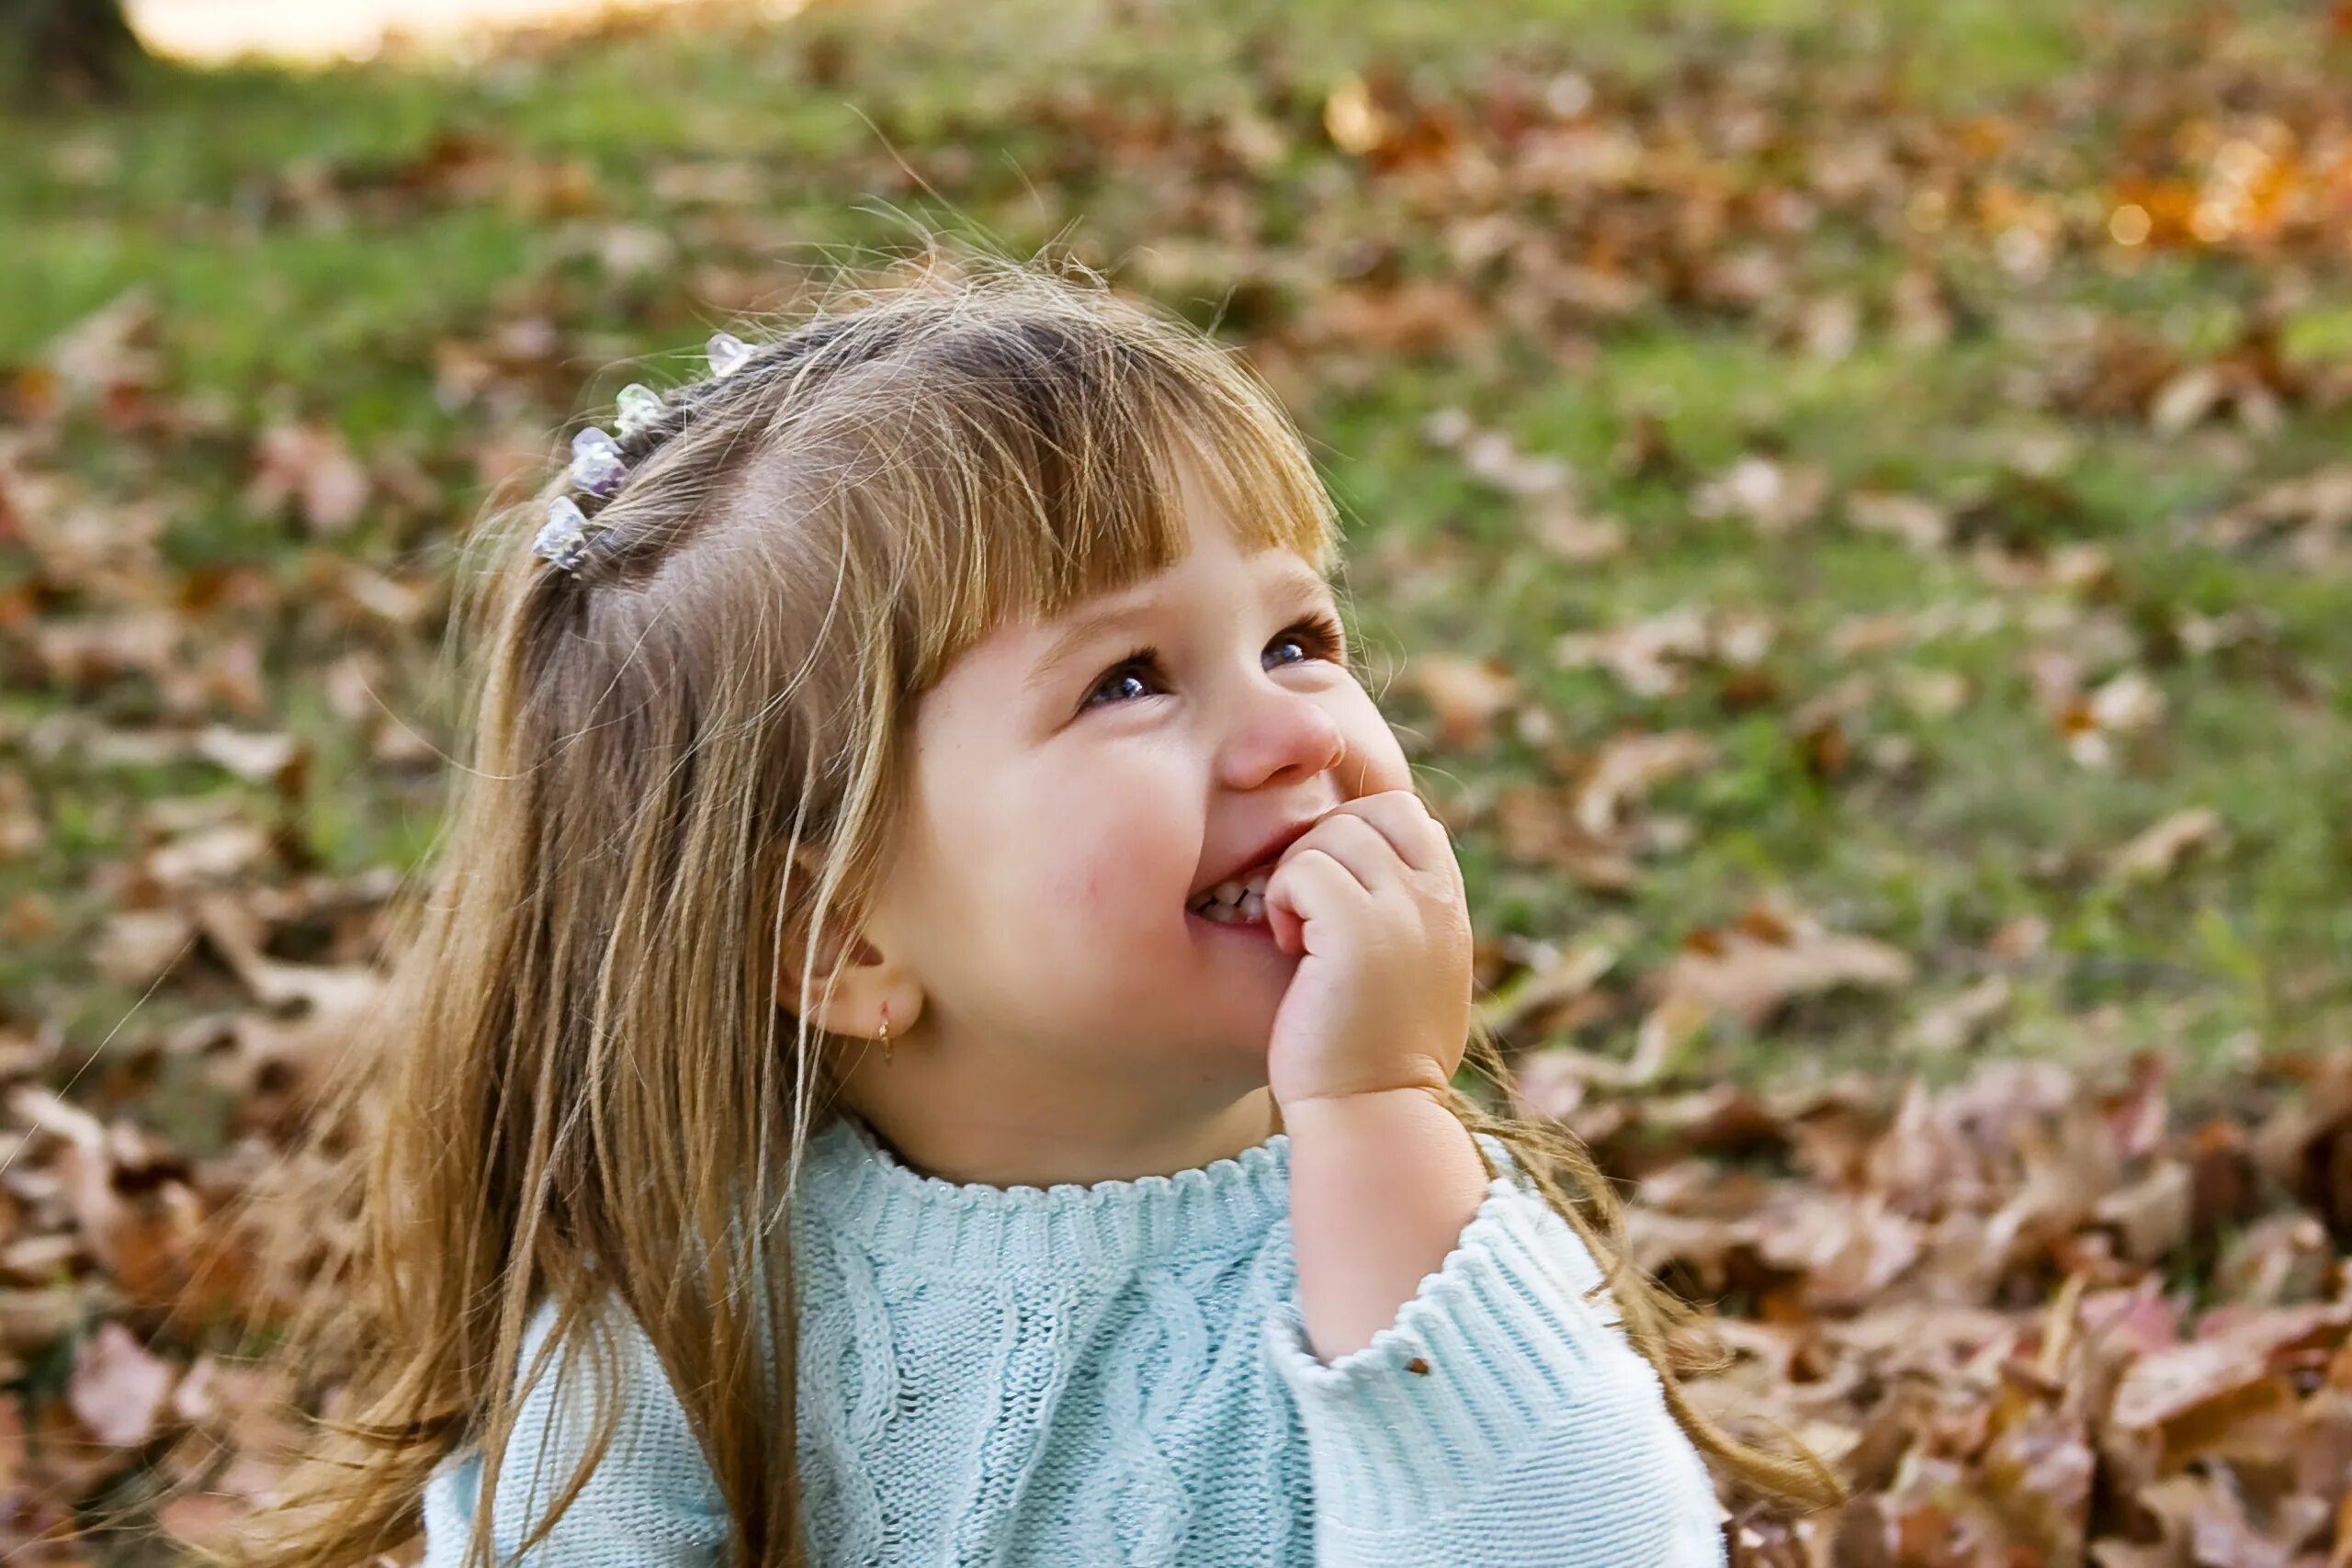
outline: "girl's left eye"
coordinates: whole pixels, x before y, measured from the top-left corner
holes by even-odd
[[[1294,663],[1315,658],[1341,660],[1344,648],[1343,633],[1337,620],[1326,614],[1317,614],[1285,630],[1269,647],[1297,646],[1303,650],[1299,659],[1283,660]]]
[[[1152,647],[1140,648],[1107,670],[1081,706],[1090,707],[1107,705],[1152,694],[1147,686],[1158,678],[1159,651]],[[1276,657],[1274,663],[1294,664],[1318,658],[1339,660],[1343,657],[1344,636],[1335,618],[1318,614],[1284,630],[1268,644],[1268,651],[1292,647],[1300,650],[1296,657]]]

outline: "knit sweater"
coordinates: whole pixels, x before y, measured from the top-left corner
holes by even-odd
[[[813,1561],[828,1568],[1720,1568],[1722,1512],[1698,1455],[1666,1410],[1655,1371],[1628,1346],[1589,1252],[1518,1172],[1504,1145],[1480,1134],[1498,1174],[1453,1249],[1369,1344],[1326,1364],[1310,1350],[1299,1305],[1288,1210],[1289,1134],[1175,1175],[1040,1189],[956,1184],[912,1172],[848,1119],[812,1136],[791,1220],[800,1314],[797,1446]],[[621,1327],[620,1423],[584,1489],[519,1568],[703,1568],[726,1562],[729,1514],[650,1343],[632,1321]],[[526,1393],[496,1494],[493,1537],[503,1564],[584,1454],[595,1379],[582,1371],[566,1382],[542,1376]],[[468,1447],[445,1461],[425,1489],[426,1568],[458,1568],[483,1461]],[[543,1303],[523,1348],[526,1367],[554,1317]]]

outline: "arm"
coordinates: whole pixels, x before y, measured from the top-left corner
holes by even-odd
[[[1309,1341],[1326,1360],[1363,1347],[1451,1252],[1487,1191],[1490,1179],[1470,1132],[1435,1095],[1418,1088],[1299,1101],[1283,1107],[1283,1126],[1291,1141],[1291,1212],[1301,1307]]]
[[[627,1313],[616,1313],[612,1337],[618,1365],[619,1415],[609,1444],[577,1496],[522,1562],[533,1568],[716,1568],[731,1529],[730,1517],[651,1344]],[[492,1529],[493,1548],[503,1563],[570,1482],[596,1425],[596,1368],[585,1354],[567,1368],[554,1356],[525,1392],[499,1474]],[[424,1500],[426,1548],[420,1568],[460,1568],[481,1492],[483,1463],[478,1450],[457,1453],[431,1478]],[[555,1322],[554,1303],[542,1302],[525,1335],[516,1376],[527,1371]]]
[[[1719,1568],[1724,1560],[1720,1512],[1706,1468],[1667,1409],[1655,1371],[1625,1338],[1608,1293],[1586,1300],[1601,1273],[1578,1237],[1538,1194],[1508,1173],[1487,1183],[1472,1217],[1437,1264],[1367,1343],[1326,1363],[1313,1353],[1299,1303],[1283,1303],[1267,1322],[1267,1352],[1300,1414],[1313,1479],[1317,1562],[1326,1568]],[[1297,1235],[1303,1298],[1311,1241]],[[1508,1150],[1489,1141],[1498,1166],[1509,1168]],[[1293,1227],[1307,1221],[1295,1198]]]
[[[1293,1241],[1300,1294],[1268,1316],[1268,1350],[1299,1409],[1311,1463],[1317,1563],[1337,1568],[1717,1568],[1724,1551],[1713,1487],[1695,1450],[1666,1409],[1657,1376],[1613,1322],[1613,1304],[1586,1299],[1601,1276],[1573,1229],[1514,1173],[1487,1179],[1472,1136],[1450,1112],[1446,1093],[1467,1038],[1471,943],[1459,868],[1442,830],[1409,792],[1390,790],[1342,803],[1289,845],[1268,884],[1264,907],[1279,947],[1300,957],[1269,1040],[1269,1081],[1290,1136]],[[1508,1148],[1493,1140],[1485,1152],[1507,1166]]]

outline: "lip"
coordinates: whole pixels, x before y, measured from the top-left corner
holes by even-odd
[[[1188,911],[1193,900],[1224,882],[1241,879],[1244,873],[1277,858],[1294,842],[1307,832],[1320,818],[1315,818],[1289,824],[1278,829],[1256,849],[1227,867],[1207,877],[1187,894],[1186,903]]]

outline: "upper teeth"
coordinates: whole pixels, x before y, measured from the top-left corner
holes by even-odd
[[[1239,905],[1245,897],[1253,896],[1262,899],[1272,873],[1261,868],[1240,878],[1224,881],[1194,899],[1191,907],[1196,910],[1204,910],[1216,905]]]

